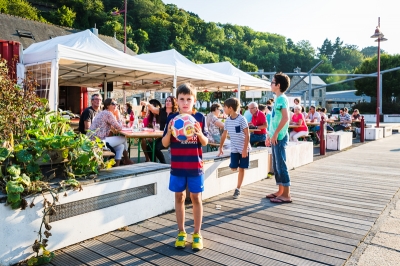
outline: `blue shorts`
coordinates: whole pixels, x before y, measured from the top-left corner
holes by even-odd
[[[231,153],[231,161],[229,167],[232,169],[241,168],[245,169],[249,168],[249,153],[247,153],[247,157],[246,158],[242,158],[242,154],[240,153]]]
[[[169,189],[170,191],[175,192],[182,192],[186,190],[187,186],[189,190],[191,193],[199,193],[204,191],[204,175],[202,175],[195,177],[187,177],[175,176],[171,174],[170,176]]]

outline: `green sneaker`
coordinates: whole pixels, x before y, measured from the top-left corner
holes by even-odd
[[[186,244],[187,234],[186,232],[180,231],[178,234],[177,238],[176,236],[175,248],[180,249],[184,249]]]
[[[192,243],[192,250],[194,251],[198,251],[202,249],[203,249],[203,243],[202,236],[198,233],[196,233],[192,235],[193,242]]]

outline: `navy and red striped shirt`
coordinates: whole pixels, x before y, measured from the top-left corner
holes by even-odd
[[[196,135],[190,140],[181,142],[171,135],[170,145],[171,157],[171,174],[175,176],[188,177],[196,177],[202,175],[203,173],[202,146]],[[192,115],[200,125],[204,135],[207,136],[207,133],[205,127],[205,118],[203,114],[197,112]],[[176,113],[168,116],[163,136],[167,135],[168,126],[171,120],[180,113]]]

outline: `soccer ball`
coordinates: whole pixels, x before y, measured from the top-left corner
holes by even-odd
[[[191,139],[194,135],[194,126],[197,121],[196,120],[192,115],[186,114],[180,114],[173,118],[172,127],[171,126],[172,131],[172,135],[179,141],[186,141]]]

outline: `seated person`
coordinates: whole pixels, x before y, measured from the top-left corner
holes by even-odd
[[[327,110],[324,106],[322,109],[321,107],[321,113],[320,111],[321,118],[324,117],[324,121],[328,121],[329,119],[327,113],[326,115]],[[327,127],[327,131],[334,131],[333,127],[327,123],[326,126]]]
[[[351,115],[352,120],[361,120],[361,116],[358,109],[354,109],[352,116]],[[355,125],[355,127],[359,128],[361,127],[361,123],[360,122],[356,122]]]
[[[352,122],[350,114],[347,113],[348,108],[340,108],[340,112],[339,116],[340,120],[340,124],[335,127],[335,129],[336,131],[343,130],[351,126],[351,122]]]
[[[210,109],[210,113],[207,117],[207,121],[206,121],[208,129],[209,134],[208,137],[210,142],[213,143],[220,143],[221,136],[220,129],[224,130],[224,123],[221,122],[218,118],[218,117],[223,111],[223,110],[220,104],[213,104]]]
[[[123,136],[109,136],[111,131],[111,130],[120,131],[122,128],[122,124],[117,120],[113,114],[117,104],[113,99],[109,98],[104,101],[104,106],[103,111],[99,113],[95,116],[87,134],[91,139],[97,137],[109,144],[115,151],[115,157],[116,165],[114,166],[119,166],[123,155],[124,159],[123,163],[126,165],[134,163],[129,159],[127,139]]]
[[[312,122],[318,122],[318,124],[321,120],[321,117],[319,113],[318,111],[317,113],[315,106],[310,106],[310,109],[308,114],[307,115],[306,119],[309,119],[311,123]],[[309,129],[310,131],[315,133],[317,142],[319,142],[319,134],[320,126],[318,125],[314,126],[311,126]]]
[[[154,114],[149,110],[148,109],[146,116],[143,120],[143,127],[146,128],[154,129],[155,124],[159,124],[159,115]],[[152,146],[150,147],[152,144],[153,139],[149,138],[149,139],[142,138],[141,141],[141,145],[143,152],[144,150],[145,157],[145,161],[148,162],[152,161],[152,154],[151,149],[152,151]]]
[[[248,104],[248,108],[252,115],[251,123],[250,121],[249,124],[250,129],[260,129],[260,130],[252,132],[250,135],[250,144],[253,145],[257,142],[260,142],[265,143],[267,131],[267,123],[265,114],[259,110],[258,109],[258,105],[256,102],[252,102]]]
[[[290,121],[290,125],[294,125],[297,127],[294,127],[292,131],[290,133],[290,141],[294,141],[297,142],[299,137],[308,135],[308,128],[305,122],[305,120],[302,113],[301,112],[301,107],[300,105],[296,105],[292,108],[294,108],[294,113],[291,120]]]
[[[154,114],[159,116],[160,130],[164,131],[164,130],[168,116],[177,112],[178,112],[178,108],[177,99],[173,96],[169,96],[165,99],[165,103],[164,107],[161,107],[161,103],[157,100],[153,99],[148,102],[142,101],[140,104],[143,106],[147,106],[148,110]],[[155,155],[159,162],[165,164],[166,162],[165,158],[162,152],[163,149],[167,149],[169,148],[162,145],[162,138],[157,138],[155,145]]]

